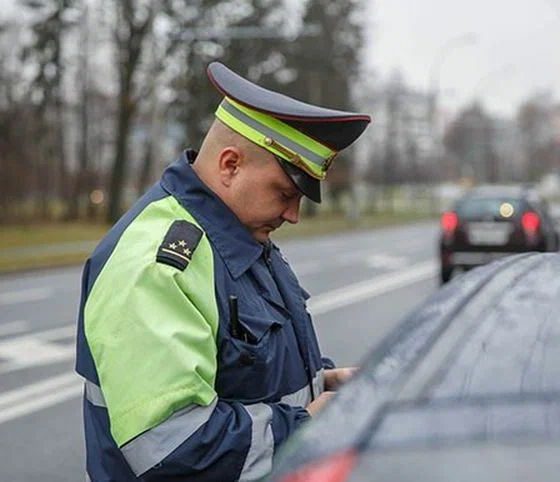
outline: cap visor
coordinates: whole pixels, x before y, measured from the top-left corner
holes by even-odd
[[[291,179],[301,193],[316,203],[321,203],[321,190],[320,181],[312,177],[287,161],[277,158],[278,162],[286,173]]]

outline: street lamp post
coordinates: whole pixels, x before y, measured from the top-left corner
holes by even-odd
[[[473,103],[477,102],[480,98],[483,91],[488,88],[488,85],[492,82],[496,80],[496,78],[503,77],[507,74],[511,74],[515,72],[515,65],[510,63],[506,63],[497,68],[492,70],[479,78],[474,87],[471,96]]]
[[[471,32],[450,38],[444,42],[438,51],[430,68],[429,75],[428,110],[428,118],[431,137],[434,147],[434,156],[439,162],[442,152],[442,139],[439,132],[437,124],[437,116],[438,100],[440,88],[440,78],[442,65],[451,51],[459,47],[470,45],[474,44],[477,40],[476,35]]]
[[[430,68],[429,78],[430,118],[432,129],[434,126],[437,108],[437,103],[439,94],[441,69],[446,58],[451,51],[459,47],[473,44],[476,42],[477,38],[474,33],[466,33],[459,36],[453,37],[447,40],[440,48]]]
[[[483,91],[493,84],[497,78],[503,77],[506,75],[510,75],[515,72],[516,66],[510,63],[506,63],[480,77],[476,83],[471,96],[473,106],[478,104],[482,106],[481,98]],[[488,180],[493,181],[502,180],[507,167],[509,166],[509,162],[503,162],[504,158],[498,157],[494,159],[486,157],[485,162],[486,166],[490,166]],[[492,129],[493,134],[490,143],[495,149],[499,149],[498,144],[497,136],[503,137],[505,128],[496,126],[497,120],[494,119]],[[506,156],[506,159],[510,160],[510,156]],[[508,177],[513,178],[511,174]]]

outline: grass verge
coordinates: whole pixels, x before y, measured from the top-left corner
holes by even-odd
[[[102,224],[80,223],[49,223],[47,224],[8,225],[0,227],[0,250],[4,250],[10,248],[17,248],[42,245],[81,241],[99,240],[110,227]]]
[[[284,225],[281,230],[273,234],[273,238],[280,240],[285,239],[309,237],[319,235],[340,233],[349,231],[364,230],[411,223],[432,219],[436,219],[434,215],[429,215],[424,213],[410,212],[382,212],[378,213],[363,215],[358,218],[353,220],[339,214],[323,214],[319,216],[305,219],[301,222],[295,225]]]
[[[96,242],[107,232],[109,226],[100,224],[72,223],[55,223],[51,224],[35,224],[0,227],[0,274],[24,270],[71,265],[83,263],[94,247]],[[362,230],[409,223],[430,219],[429,215],[410,212],[389,213],[383,212],[377,214],[365,215],[353,221],[339,214],[322,214],[316,217],[306,218],[296,225],[287,225],[273,235],[274,239],[282,240],[357,230]]]
[[[5,273],[23,270],[79,264],[85,260],[95,244],[105,233],[109,227],[101,224],[73,223],[51,223],[47,224],[33,224],[4,226],[0,226],[0,273]]]

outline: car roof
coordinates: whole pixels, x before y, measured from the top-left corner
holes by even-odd
[[[483,185],[475,187],[466,192],[462,199],[469,198],[480,197],[484,198],[503,197],[538,199],[539,197],[538,193],[531,186],[517,185],[499,185]]]
[[[370,456],[381,457],[389,450],[424,450],[434,443],[469,446],[475,443],[532,443],[536,441],[545,445],[552,441],[560,448],[560,282],[560,255],[530,253],[506,258],[468,273],[434,294],[369,354],[358,374],[337,395],[324,411],[288,443],[273,474],[289,473],[293,468],[358,446]]]

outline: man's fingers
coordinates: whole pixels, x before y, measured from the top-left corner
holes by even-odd
[[[339,382],[342,383],[346,382],[349,379],[355,374],[358,369],[357,367],[345,367],[347,368],[343,368],[339,369],[341,370],[339,377]]]
[[[307,406],[306,409],[312,417],[314,416],[323,409],[325,405],[335,394],[335,392],[328,391],[321,393],[321,395]]]
[[[343,368],[331,369],[325,371],[325,390],[336,390],[344,383],[354,375],[357,370],[357,367],[347,367]]]

